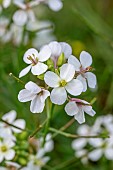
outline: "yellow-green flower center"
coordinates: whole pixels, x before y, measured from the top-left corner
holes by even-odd
[[[0,148],[2,152],[6,152],[7,151],[7,147],[4,145],[2,146],[0,147],[2,148]]]
[[[65,80],[61,80],[60,83],[61,88],[62,87],[66,86],[67,82]]]
[[[44,164],[41,159],[36,159],[34,162],[34,164],[39,166],[43,166]]]

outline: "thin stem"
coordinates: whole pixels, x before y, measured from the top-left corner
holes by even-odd
[[[96,102],[97,98],[95,97],[91,100],[90,104],[92,105]]]
[[[44,135],[44,137],[42,145],[43,147],[45,143],[46,136],[49,130],[51,118],[52,110],[53,112],[53,108],[52,105],[50,109],[50,102],[49,97],[46,101],[46,105],[47,117],[47,122],[45,128]]]
[[[31,138],[32,138],[40,131],[47,121],[47,118],[42,124],[38,126],[38,128],[28,137]]]
[[[13,77],[16,81],[24,85],[26,84],[12,73],[9,73],[9,76]]]
[[[38,32],[45,30],[52,29],[53,27],[53,25],[49,25],[51,26],[47,26],[33,31],[32,30],[28,31],[30,30],[26,30],[29,32],[35,32],[33,33]]]
[[[60,131],[60,130],[50,127],[49,130],[52,132],[54,132],[69,138],[109,138],[109,136],[107,135],[101,135],[103,134],[98,135],[86,136],[81,136],[68,133]]]
[[[73,117],[72,119],[58,130],[63,131],[65,130],[72,125],[75,121],[75,119]],[[60,133],[56,132],[52,135],[52,138],[56,137],[56,136]]]
[[[10,126],[20,130],[22,131],[26,131],[31,132],[31,130],[27,129],[23,129],[17,126],[10,123],[6,121],[1,118],[0,117],[0,121],[1,121]]]

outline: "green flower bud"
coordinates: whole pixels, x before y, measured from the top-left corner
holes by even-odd
[[[57,66],[62,66],[63,63],[64,65],[65,56],[64,58],[64,53],[62,53],[59,57],[57,62]]]
[[[44,74],[42,74],[36,77],[39,78],[37,79],[44,80]]]
[[[20,157],[18,159],[18,163],[23,166],[24,166],[28,163],[27,162],[26,158]]]
[[[54,64],[51,58],[47,60],[48,69],[51,70],[53,67],[54,69]]]

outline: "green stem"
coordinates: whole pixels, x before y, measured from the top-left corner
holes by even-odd
[[[19,78],[14,75],[12,74],[14,73],[9,73],[9,76],[13,77],[16,81],[24,85],[25,85],[25,83],[19,79]]]
[[[75,121],[75,119],[73,118],[58,130],[63,131],[65,130],[72,125]],[[60,134],[57,132],[55,132],[52,136],[53,139],[55,137]]]
[[[44,139],[42,144],[43,147],[45,143],[46,136],[49,130],[49,127],[50,127],[50,121],[51,121],[52,111],[53,111],[53,106],[52,105],[50,106],[50,101],[49,98],[46,101],[47,122],[45,127],[45,131],[44,131]],[[51,104],[52,104],[52,103]]]
[[[64,132],[61,131],[57,129],[51,127],[48,129],[52,132],[54,132],[69,138],[109,138],[109,136],[107,135],[101,135],[103,134],[98,135],[86,136],[81,136],[77,135]]]
[[[31,138],[32,138],[40,131],[47,121],[46,119],[42,124],[40,124],[36,130],[28,137]]]

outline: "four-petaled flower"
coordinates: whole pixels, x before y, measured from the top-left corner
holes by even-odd
[[[88,115],[93,116],[97,113],[92,109],[92,106],[90,105],[91,104],[83,100],[75,98],[71,98],[73,99],[70,99],[69,103],[66,104],[65,109],[66,113],[70,116],[74,116],[75,119],[81,124],[85,122],[85,117],[84,113],[85,111]]]
[[[48,66],[47,65],[42,62],[44,62],[49,59],[51,55],[51,51],[49,47],[45,45],[38,54],[38,51],[36,49],[32,48],[26,51],[26,53],[24,55],[23,59],[25,63],[30,64],[29,66],[24,69],[20,72],[19,77],[21,77],[27,74],[30,70],[31,69],[32,74],[35,75],[39,75],[44,73],[48,68]]]
[[[80,55],[80,63],[79,61],[76,57],[71,55],[68,59],[68,63],[71,64],[73,64],[75,68],[77,75],[77,79],[79,79],[83,84],[83,91],[84,93],[87,89],[87,84],[88,82],[88,86],[91,88],[95,88],[97,80],[96,81],[96,77],[95,74],[94,74],[90,72],[89,72],[91,68],[90,65],[91,67],[92,62],[92,58],[90,54],[84,51],[82,51]]]
[[[49,71],[45,73],[44,79],[47,85],[55,89],[53,89],[50,96],[52,103],[56,104],[61,105],[66,101],[67,97],[67,92],[70,93],[70,94],[75,96],[80,95],[83,89],[83,85],[82,84],[79,80],[75,79],[72,78],[74,78],[75,70],[73,66],[74,65],[68,64],[64,64],[60,69],[60,76],[59,76],[53,72]]]
[[[3,160],[3,159],[8,160],[12,160],[14,158],[15,154],[15,151],[11,148],[15,146],[15,143],[11,140],[5,139],[2,141],[0,141],[0,162],[4,161]]]
[[[31,101],[30,110],[33,113],[41,113],[43,110],[45,105],[45,101],[48,96],[50,96],[50,92],[49,91],[39,87],[39,86],[31,81],[29,82],[25,85],[25,89],[21,90],[18,95],[18,100],[21,102],[26,102]]]

